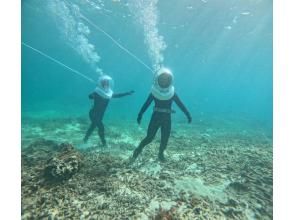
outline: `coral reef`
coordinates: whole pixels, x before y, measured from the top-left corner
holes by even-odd
[[[72,145],[66,143],[62,143],[59,147],[60,147],[60,151],[54,156],[47,161],[45,166],[44,173],[47,178],[57,180],[66,180],[70,178],[76,173],[77,173],[81,166],[82,162],[81,155],[76,151]]]
[[[97,147],[98,137],[93,135],[86,146],[81,143],[83,133],[87,128],[86,120],[79,119],[55,120],[29,120],[23,124],[22,157],[22,219],[151,219],[155,220],[160,219],[172,220],[177,219],[272,219],[272,144],[263,135],[249,129],[245,133],[243,129],[207,129],[207,125],[195,125],[191,128],[178,123],[171,136],[166,153],[167,162],[163,163],[157,162],[158,138],[146,147],[136,162],[130,165],[128,159],[139,140],[144,136],[144,132],[126,125],[127,129],[118,125],[107,125],[106,130],[109,148],[104,149]],[[62,144],[67,140],[73,144]]]

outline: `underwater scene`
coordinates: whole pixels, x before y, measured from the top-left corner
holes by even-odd
[[[273,111],[272,76],[273,4],[270,0],[48,0],[22,0],[21,11],[21,119],[21,220],[36,219],[90,219],[171,220],[269,219],[273,219]]]

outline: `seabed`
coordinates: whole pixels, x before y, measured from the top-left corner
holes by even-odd
[[[173,123],[173,129],[166,152],[166,163],[160,163],[157,159],[159,143],[159,137],[146,147],[135,163],[129,165],[128,160],[134,149],[145,134],[145,129],[138,129],[135,123],[122,126],[118,123],[114,124],[105,122],[108,148],[102,148],[99,144],[98,133],[94,132],[87,144],[82,144],[83,136],[89,124],[88,118],[77,118],[41,119],[24,117],[22,123],[22,219],[143,219],[165,220],[188,219],[272,219],[273,206],[272,157],[272,138],[265,135],[263,131],[254,126],[242,127],[229,121],[195,122],[191,125],[184,123]],[[65,174],[51,171],[56,163],[62,164],[58,168],[67,169]]]

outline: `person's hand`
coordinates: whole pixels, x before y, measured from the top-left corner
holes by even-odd
[[[127,93],[130,95],[131,95],[136,91],[132,90]]]
[[[142,115],[140,113],[137,118],[137,123],[140,125],[142,117]]]
[[[188,116],[188,123],[190,124],[192,121],[192,117],[190,116]]]

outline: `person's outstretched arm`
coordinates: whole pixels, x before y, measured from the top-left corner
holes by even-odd
[[[135,92],[133,90],[128,92],[122,93],[114,93],[112,96],[112,98],[119,98],[129,95],[131,95]]]
[[[145,102],[142,107],[138,115],[137,120],[138,124],[142,123],[141,122],[142,117],[144,113],[150,105],[153,100],[153,98],[152,94],[150,94]]]
[[[192,119],[192,118],[189,112],[182,102],[177,95],[176,93],[174,96],[174,100],[175,102],[178,106],[184,113],[186,116],[188,120],[188,123],[191,123]]]

